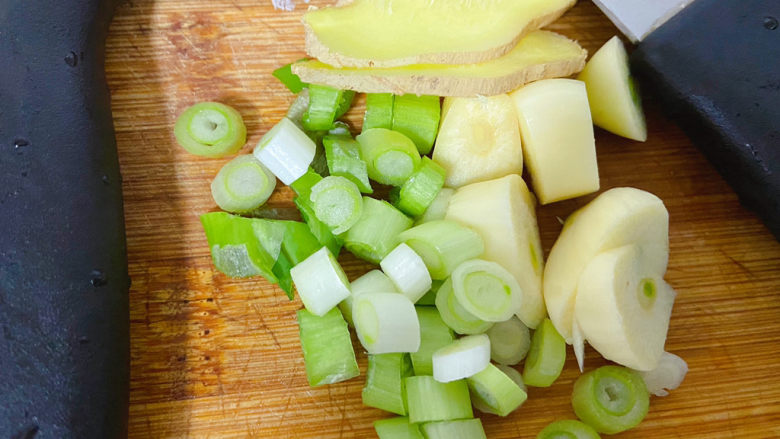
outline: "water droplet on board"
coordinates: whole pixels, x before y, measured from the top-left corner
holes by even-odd
[[[105,274],[102,270],[96,270],[98,269],[92,271],[91,275],[92,277],[90,283],[95,287],[99,287],[104,286],[109,282]]]
[[[89,343],[89,339],[86,337],[80,337],[79,339],[79,343],[83,345]]]
[[[71,67],[73,67],[77,66],[78,62],[78,55],[74,52],[71,51],[64,59],[67,65]]]
[[[766,29],[770,30],[774,30],[778,28],[778,19],[772,16],[766,16],[763,21],[763,25]]]
[[[110,186],[110,180],[108,176],[107,175],[103,175],[101,179],[103,183],[104,184],[108,186],[109,184]]]
[[[17,149],[23,148],[29,146],[29,142],[27,139],[21,138],[16,138],[14,141],[14,148]]]

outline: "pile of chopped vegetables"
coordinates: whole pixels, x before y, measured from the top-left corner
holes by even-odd
[[[350,126],[339,120],[349,109],[357,92],[319,83],[305,83],[294,72],[324,69],[307,60],[282,67],[273,73],[296,97],[286,116],[268,131],[251,154],[237,156],[223,166],[211,184],[214,201],[223,210],[200,216],[216,268],[230,277],[262,276],[293,298],[296,290],[304,306],[297,315],[307,379],[311,386],[329,385],[360,375],[349,331],[354,330],[369,360],[362,396],[364,404],[399,416],[374,422],[379,438],[485,438],[482,425],[471,409],[506,417],[527,400],[527,386],[548,387],[560,376],[566,359],[566,344],[573,344],[582,370],[585,341],[616,364],[585,372],[573,386],[572,405],[579,420],[556,420],[539,433],[538,438],[596,438],[638,426],[649,410],[649,394],[663,395],[680,384],[688,367],[682,359],[663,351],[675,292],[663,279],[668,259],[668,216],[662,202],[651,194],[632,188],[610,189],[569,217],[547,261],[543,257],[535,211],[537,200],[545,204],[598,191],[599,182],[592,120],[619,134],[641,140],[647,134],[621,42],[613,38],[588,64],[579,79],[556,79],[583,69],[545,69],[545,56],[535,61],[545,76],[532,76],[511,84],[510,94],[464,97],[392,93],[410,78],[400,66],[384,91],[367,94],[362,131],[354,137]],[[204,102],[184,110],[175,127],[176,140],[190,152],[211,158],[235,154],[245,143],[246,129],[239,113],[223,104]],[[303,222],[255,217],[276,187],[276,178],[292,188]],[[495,57],[507,56],[527,38],[536,38],[535,28],[560,15],[571,2],[559,1],[548,11],[540,2],[512,11],[527,19],[528,28]],[[377,267],[350,282],[337,259],[343,249]],[[308,32],[329,18],[312,15]],[[329,75],[342,85],[346,74],[331,68]],[[464,84],[507,82],[470,77]],[[533,194],[521,176],[524,167],[532,180]],[[375,73],[341,67],[377,79]],[[454,84],[458,81],[448,76],[441,83]],[[610,90],[602,77],[612,75]],[[330,59],[346,60],[326,50]],[[414,3],[398,2],[416,11]]]

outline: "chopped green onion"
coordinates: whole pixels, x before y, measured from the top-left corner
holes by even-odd
[[[380,261],[380,265],[385,274],[390,278],[398,291],[408,297],[413,303],[420,299],[431,288],[432,282],[429,272],[423,261],[418,254],[407,245],[402,243],[396,247],[386,256]]]
[[[454,294],[459,304],[470,313],[484,321],[498,322],[508,320],[520,309],[522,298],[522,291],[514,276],[497,263],[478,259],[473,259],[462,263],[453,271],[451,276]]]
[[[440,97],[436,96],[419,96],[411,94],[395,96],[392,112],[392,129],[402,133],[412,140],[421,154],[428,154],[432,149],[438,130],[441,113]]]
[[[575,420],[559,420],[551,423],[547,426],[537,435],[536,439],[600,439],[598,432],[588,425],[582,422]]]
[[[321,316],[327,313],[340,302],[350,295],[347,277],[342,269],[327,247],[323,247],[293,268],[290,273],[297,290],[306,309],[317,316]]]
[[[439,165],[426,156],[423,156],[419,167],[411,176],[400,188],[396,205],[401,210],[407,214],[413,216],[419,216],[423,214],[436,197],[438,193],[443,187],[445,178],[445,170]]]
[[[331,175],[340,176],[344,177],[355,183],[362,193],[371,194],[373,190],[369,181],[366,164],[360,157],[360,148],[358,142],[349,137],[337,135],[328,135],[323,138],[323,143],[327,159],[327,164]]]
[[[413,221],[387,202],[363,196],[363,212],[358,222],[351,227],[344,237],[345,247],[356,256],[377,265],[394,248],[400,243],[398,237],[401,232],[411,227]]]
[[[410,424],[408,417],[395,417],[393,418],[383,419],[374,422],[374,427],[379,438],[380,439],[425,439],[422,435],[417,424]]]
[[[389,93],[370,93],[366,95],[366,108],[364,116],[362,130],[366,130],[374,128],[379,128],[392,129],[393,115],[393,106],[394,96]]]
[[[365,160],[369,177],[382,184],[400,186],[413,174],[421,160],[419,153],[411,140],[401,133],[381,128],[373,128],[362,132],[356,138],[360,145],[361,157]]]
[[[437,381],[431,376],[414,376],[405,379],[407,398],[407,404],[410,422],[415,423],[474,418],[470,400],[468,386],[465,380],[442,383]]]
[[[445,219],[450,200],[455,192],[455,189],[443,187],[439,192],[420,218],[417,218],[416,225],[420,225],[432,221]]]
[[[637,371],[643,379],[649,392],[657,396],[666,396],[670,393],[666,390],[673,390],[679,387],[688,371],[688,366],[686,362],[678,356],[665,351],[661,356],[658,365],[655,369],[648,371]]]
[[[246,212],[257,208],[266,202],[273,192],[276,185],[276,176],[252,155],[240,155],[224,165],[220,170],[211,184],[212,196],[219,207],[228,212]]]
[[[334,234],[340,234],[345,232],[359,220],[362,212],[363,203],[359,189],[354,183],[343,177],[329,175],[312,187],[310,198],[314,212],[318,219],[330,227]]]
[[[347,138],[351,138],[351,132],[349,126],[346,122],[342,121],[335,121],[333,125],[327,132],[326,136],[334,136]]]
[[[604,366],[580,376],[575,383],[572,395],[572,405],[576,414],[582,421],[591,426],[599,433],[614,434],[628,430],[637,426],[645,417],[649,408],[649,395],[644,382],[637,372],[627,368],[618,366]]]
[[[285,117],[263,136],[252,154],[269,169],[285,184],[289,185],[306,173],[314,158],[317,149],[315,143],[289,119]]]
[[[443,220],[436,220],[415,226],[399,234],[399,238],[414,250],[422,259],[430,272],[432,278],[441,280],[446,278],[461,264],[466,261],[480,256],[484,251],[484,243],[480,235],[469,228],[453,221]]]
[[[391,280],[382,271],[374,269],[351,282],[350,286],[351,292],[350,296],[344,299],[339,306],[345,319],[350,326],[354,326],[352,318],[352,308],[354,300],[357,296],[366,293],[375,293],[379,292],[398,293]]]
[[[322,245],[326,246],[335,257],[339,254],[342,244],[341,239],[335,236],[327,225],[318,219],[310,200],[299,197],[292,199],[312,233]]]
[[[417,306],[416,309],[420,326],[421,340],[419,349],[410,355],[414,370],[415,375],[433,375],[433,362],[432,357],[434,352],[452,343],[453,339],[453,332],[444,322],[436,309],[432,307]]]
[[[459,304],[454,295],[451,278],[448,278],[440,287],[436,297],[435,304],[445,323],[456,332],[460,334],[478,334],[483,333],[493,326],[493,322],[488,322],[481,320],[466,310]]]
[[[403,416],[407,414],[405,397],[404,382],[405,378],[412,375],[412,365],[407,354],[403,353],[388,353],[368,356],[368,366],[366,383],[362,391],[362,400],[364,405],[377,408]]]
[[[520,372],[514,368],[510,366],[502,365],[499,364],[495,366],[506,374],[513,381],[525,392],[527,393],[528,389],[523,380],[522,376]]]
[[[316,386],[344,381],[360,375],[347,325],[338,309],[333,309],[322,316],[317,316],[304,309],[297,311],[301,343],[307,378],[310,386]]]
[[[174,129],[174,133],[177,141],[184,149],[193,154],[205,157],[218,158],[234,154],[246,143],[246,128],[240,114],[233,108],[217,102],[201,102],[187,108],[177,119]]]
[[[309,84],[309,106],[306,113],[303,117],[303,125],[306,130],[313,131],[321,130],[326,131],[330,129],[333,125],[335,120],[345,113],[349,108],[355,95],[355,91],[344,90],[340,90],[323,85]]]
[[[432,285],[429,291],[414,304],[418,305],[422,305],[435,306],[435,301],[438,290],[443,282],[442,280],[432,280]]]
[[[369,354],[415,352],[419,349],[420,341],[420,332],[419,323],[414,305],[406,296],[396,293],[365,293],[354,298],[353,309],[353,321],[359,340]]]
[[[286,116],[289,119],[294,123],[303,131],[302,119],[309,105],[309,93],[308,89],[303,89],[296,97],[288,109]]]
[[[485,334],[471,335],[460,338],[434,352],[432,358],[434,378],[440,382],[449,382],[467,378],[485,369],[490,363],[490,340]]]
[[[314,186],[324,178],[321,175],[311,168],[309,168],[305,174],[288,186],[300,197],[307,200],[310,198],[311,190]]]
[[[275,77],[290,91],[296,94],[302,91],[307,85],[297,75],[292,72],[292,63],[290,63],[274,70],[272,74]]]
[[[529,328],[522,323],[515,315],[508,320],[494,324],[486,333],[490,339],[491,345],[491,359],[498,364],[507,365],[513,365],[517,364],[524,359],[530,349],[531,339]]]
[[[284,236],[281,247],[281,251],[272,270],[274,274],[278,279],[279,285],[291,301],[294,298],[292,277],[290,272],[293,267],[310,256],[322,247],[322,246],[311,232],[305,223],[294,221],[266,221],[270,223],[279,224],[284,226]],[[274,237],[270,240],[259,236],[262,244],[269,241],[273,242]],[[259,232],[256,227],[255,232]]]
[[[421,428],[426,439],[487,439],[480,418],[471,419],[433,422],[423,424]]]
[[[489,364],[486,368],[470,377],[467,380],[471,393],[471,397],[475,407],[482,412],[494,414],[501,416],[506,416],[522,405],[527,399],[527,392],[519,386],[506,374],[496,366]]]
[[[240,217],[223,212],[214,212],[201,215],[200,219],[206,234],[214,265],[218,270],[231,277],[248,277],[261,275],[273,283],[277,282],[277,277],[273,274],[272,269],[280,252],[283,235],[277,235],[274,241],[267,239],[261,244],[252,225],[261,220]],[[273,251],[268,251],[263,244]]]
[[[566,356],[566,344],[563,338],[556,330],[549,318],[545,318],[535,331],[532,337],[530,349],[524,365],[523,377],[524,381],[528,386],[541,387],[549,387],[560,375],[564,365]]]

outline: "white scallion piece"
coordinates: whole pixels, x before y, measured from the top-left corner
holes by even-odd
[[[343,316],[350,326],[354,326],[352,318],[352,308],[355,298],[360,295],[366,293],[377,293],[381,292],[390,293],[398,293],[391,280],[380,270],[375,269],[370,271],[353,281],[350,285],[351,292],[349,297],[345,298],[339,305]]]
[[[315,156],[316,150],[316,145],[295,123],[285,117],[263,136],[253,153],[255,157],[269,169],[285,184],[289,185],[306,173]]]
[[[394,284],[397,290],[410,299],[413,303],[417,301],[429,291],[432,285],[432,280],[429,272],[424,262],[420,256],[406,244],[402,243],[389,253],[380,263],[381,268]]]
[[[352,311],[354,323],[359,340],[369,354],[416,352],[420,345],[420,326],[413,302],[403,295],[396,293],[364,293],[355,298]]]
[[[665,351],[661,356],[657,367],[650,371],[637,371],[645,382],[648,391],[657,396],[666,396],[669,394],[668,390],[673,390],[679,387],[688,372],[688,365],[682,358],[674,354]]]
[[[467,336],[459,339],[435,352],[432,357],[433,365],[433,375],[435,380],[441,382],[449,382],[469,377],[480,372],[487,367],[490,362],[490,341],[487,335],[481,334]]]
[[[290,273],[299,295],[306,309],[314,315],[323,316],[340,302],[350,295],[349,282],[344,272],[327,247],[323,247],[291,269]]]

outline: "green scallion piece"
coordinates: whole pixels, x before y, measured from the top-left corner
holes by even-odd
[[[487,439],[480,418],[471,419],[433,422],[423,424],[421,428],[426,439]]]
[[[577,420],[559,420],[549,424],[537,435],[536,439],[600,439],[598,432],[588,425]]]
[[[468,378],[467,380],[471,393],[471,397],[475,407],[482,412],[494,414],[501,416],[506,416],[521,406],[527,400],[527,393],[502,371],[502,370],[491,364],[482,371]]]
[[[426,210],[434,200],[444,184],[446,171],[439,165],[426,156],[423,156],[419,167],[411,176],[400,188],[397,201],[395,205],[406,214],[416,217],[424,214]]]
[[[441,220],[445,219],[450,200],[455,193],[455,189],[443,187],[439,192],[423,214],[416,221],[415,225],[420,225],[432,221]]]
[[[465,380],[454,381],[447,383],[440,383],[431,376],[424,375],[405,378],[409,419],[411,423],[419,423],[474,418],[467,384]]]
[[[362,197],[358,188],[354,183],[344,177],[334,176],[328,176],[313,186],[310,195],[310,199],[314,212],[318,219],[330,227],[333,233],[337,235],[345,232],[355,224],[360,218],[363,206]]]
[[[484,321],[498,322],[507,320],[520,310],[522,298],[522,291],[516,279],[511,273],[495,262],[477,259],[473,259],[462,263],[453,271],[451,276],[454,294],[459,304],[470,313]]]
[[[246,128],[240,114],[232,107],[216,102],[201,102],[187,108],[177,119],[174,129],[174,133],[177,141],[184,149],[193,154],[205,157],[218,158],[234,154],[246,143]]]
[[[370,93],[366,95],[366,108],[364,116],[362,130],[366,130],[374,128],[379,128],[392,129],[393,115],[393,106],[394,96],[389,93]]]
[[[439,289],[443,282],[442,280],[437,280],[433,279],[431,289],[422,297],[414,304],[419,305],[435,306],[436,295]]]
[[[368,356],[368,366],[366,383],[362,391],[362,400],[364,405],[377,408],[403,416],[407,415],[404,385],[404,378],[413,375],[412,365],[408,355],[404,353],[388,353]]]
[[[452,330],[445,324],[436,308],[423,306],[416,306],[417,313],[420,326],[421,336],[420,346],[417,352],[411,353],[410,356],[414,369],[414,375],[433,375],[433,366],[432,357],[434,352],[450,344],[454,339]]]
[[[441,280],[447,278],[458,266],[464,262],[481,256],[484,251],[484,242],[481,236],[473,230],[454,221],[444,220],[435,220],[413,227],[399,234],[399,239],[406,243],[422,258],[430,273],[432,278]]]
[[[576,414],[582,421],[591,426],[598,432],[608,434],[616,434],[636,427],[644,418],[648,412],[649,406],[649,394],[642,378],[636,371],[620,366],[604,366],[580,376],[575,383],[572,395],[572,405]]]
[[[350,295],[348,280],[343,270],[326,246],[322,248],[292,268],[290,272],[292,279],[306,309],[317,316],[322,316],[328,312],[340,302]]]
[[[343,316],[350,326],[354,326],[352,318],[352,307],[355,298],[364,293],[375,293],[379,292],[392,293],[397,293],[395,286],[389,278],[380,270],[375,270],[370,271],[351,282],[350,287],[351,291],[350,296],[344,299],[339,305]]]
[[[360,218],[347,232],[343,237],[345,247],[356,256],[370,262],[377,264],[395,248],[400,242],[398,238],[399,234],[412,226],[412,220],[387,202],[363,196],[363,211]]]
[[[357,141],[350,137],[338,135],[328,135],[323,138],[323,144],[327,160],[327,165],[332,176],[340,176],[348,179],[356,185],[362,193],[371,194],[373,191],[368,176],[366,163],[360,158],[360,147]]]
[[[322,180],[324,178],[313,169],[309,168],[306,173],[289,185],[298,196],[308,200],[310,196],[312,187]]]
[[[337,257],[341,249],[343,243],[341,239],[333,234],[329,226],[328,226],[317,218],[310,201],[296,196],[293,200],[301,215],[306,223],[309,227],[312,234],[317,238],[320,243],[328,248],[333,255]]]
[[[462,337],[434,352],[432,359],[433,365],[433,377],[440,382],[450,382],[470,377],[486,368],[490,363],[490,349],[489,338],[484,334],[479,334]]]
[[[564,339],[556,330],[549,318],[545,318],[542,323],[537,327],[532,336],[530,349],[524,364],[523,379],[528,386],[541,387],[549,387],[561,374],[566,359],[566,344]]]
[[[359,375],[359,371],[347,325],[338,309],[334,309],[322,316],[317,316],[304,309],[297,311],[301,345],[303,353],[307,378],[311,387],[344,381]]]
[[[451,278],[448,278],[440,287],[437,293],[435,304],[444,322],[457,333],[462,334],[478,334],[483,333],[493,326],[493,322],[488,322],[481,320],[466,310],[459,304],[454,295]]]
[[[214,265],[220,271],[228,276],[241,278],[260,275],[275,284],[278,280],[272,271],[281,248],[283,234],[276,236],[273,240],[267,239],[262,243],[256,234],[253,225],[260,220],[241,217],[222,212],[215,212],[201,215],[200,219],[206,234]],[[269,252],[264,245],[273,250]]]
[[[276,176],[251,154],[237,156],[222,167],[211,184],[212,196],[219,207],[228,212],[247,212],[257,208],[266,202],[273,192],[276,185]]]
[[[344,90],[340,90],[330,87],[321,85],[309,84],[309,106],[302,120],[304,128],[310,131],[326,131],[332,128],[335,121],[348,110],[355,95],[355,91]]]
[[[297,75],[293,73],[291,68],[293,63],[290,63],[274,70],[272,74],[275,77],[290,91],[296,94],[302,91],[308,84],[304,83]]]
[[[491,359],[498,364],[507,365],[513,365],[517,364],[524,359],[530,349],[531,339],[530,330],[515,315],[508,320],[496,323],[486,333],[490,339],[491,343]]]
[[[374,422],[374,427],[379,439],[425,439],[421,433],[418,424],[410,424],[408,417],[393,417],[395,418],[382,419]]]
[[[415,144],[420,154],[428,154],[432,149],[438,130],[441,113],[440,97],[436,96],[420,96],[408,94],[394,97],[392,115],[392,129],[402,133],[411,139]]]
[[[356,138],[360,145],[361,157],[365,160],[369,177],[383,185],[401,186],[414,172],[422,161],[413,141],[401,133],[381,128],[373,128],[362,132]]]

